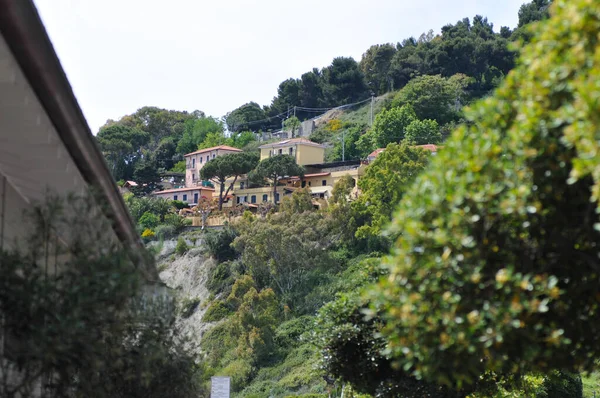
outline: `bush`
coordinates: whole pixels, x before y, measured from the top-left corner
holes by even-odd
[[[231,245],[237,236],[236,232],[231,226],[226,226],[220,230],[211,230],[206,232],[205,243],[210,255],[218,261],[221,262],[235,259],[236,255],[235,249]]]
[[[540,394],[537,398],[583,398],[583,385],[581,377],[579,374],[559,371],[554,371],[544,378],[543,389],[546,393],[542,395]]]
[[[215,322],[225,318],[225,317],[229,316],[232,312],[223,301],[218,300],[213,302],[207,310],[202,318],[202,322]]]
[[[172,200],[174,201],[171,201],[172,206],[179,210],[186,208],[190,207],[189,206],[188,204],[182,201],[176,200]]]
[[[154,231],[157,238],[161,239],[162,240],[168,239],[176,235],[177,234],[176,229],[172,225],[162,224],[156,227]]]
[[[395,216],[392,232],[401,233],[392,257],[385,260],[391,274],[372,289],[373,311],[383,311],[385,326],[383,333],[397,366],[430,380],[455,385],[474,383],[487,370],[501,375],[523,372],[547,373],[556,368],[569,370],[592,369],[599,354],[600,308],[597,295],[600,265],[598,250],[600,231],[597,209],[600,192],[600,164],[598,107],[600,70],[600,8],[597,2],[582,0],[554,0],[552,7],[552,18],[539,24],[539,35],[521,53],[519,63],[495,94],[468,111],[469,124],[456,130],[432,163],[405,195]]]
[[[187,298],[183,300],[182,301],[180,305],[180,314],[182,318],[189,318],[195,311],[198,307],[201,301],[199,297],[195,297],[191,298]]]
[[[142,227],[149,229],[154,229],[159,224],[160,220],[158,216],[150,212],[145,212],[140,218],[138,222]]]
[[[141,236],[145,242],[147,242],[153,239],[155,235],[155,233],[153,230],[149,229],[145,229],[142,233]]]
[[[187,244],[185,240],[181,237],[180,237],[177,242],[175,249],[175,252],[180,255],[184,255],[188,250],[189,249]]]
[[[209,272],[207,284],[207,288],[211,293],[216,294],[220,293],[225,290],[226,287],[233,285],[234,280],[232,275],[231,264],[230,262],[222,262],[224,263],[219,263],[213,268]]]

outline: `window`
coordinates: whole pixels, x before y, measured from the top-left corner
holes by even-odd
[[[195,168],[195,163],[196,159],[194,157],[192,160],[192,168]]]
[[[263,202],[267,202],[268,200],[268,196],[267,194],[263,194],[262,199]]]
[[[240,197],[237,197],[236,200],[237,200],[237,204],[241,203],[240,202]]]
[[[178,200],[178,195],[174,195],[173,198],[173,200],[176,200],[174,201]]]
[[[302,181],[301,186],[303,188],[307,187],[306,186],[306,181]]]
[[[200,163],[203,163],[203,158],[201,155],[200,159]]]
[[[245,186],[244,182],[240,182],[240,189],[244,189],[244,184]]]
[[[183,197],[182,199],[185,203],[187,200],[187,194],[183,194]]]
[[[322,186],[326,186],[327,184],[327,180],[322,180]]]
[[[269,150],[269,157],[272,157],[272,150]]]
[[[212,154],[212,158],[213,160],[216,156],[216,154]]]
[[[356,179],[352,179],[352,187],[355,187],[356,185]]]
[[[283,152],[282,148],[281,150],[280,148],[278,152],[279,154],[280,156]]]
[[[251,198],[251,203],[254,203],[252,204],[256,203],[256,195],[252,195]]]
[[[198,204],[199,195],[198,193],[194,193],[194,203]]]
[[[196,176],[193,172],[192,174],[192,180],[195,181],[196,177]]]
[[[289,154],[292,155],[293,155],[293,147],[290,147],[289,150]]]
[[[278,202],[279,202],[280,195],[278,191],[276,194],[275,192],[275,201]]]
[[[309,181],[308,184],[309,188],[311,185],[311,181]]]

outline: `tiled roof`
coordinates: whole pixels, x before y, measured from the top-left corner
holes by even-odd
[[[200,191],[205,190],[212,191],[216,190],[214,188],[206,187],[192,187],[188,188],[180,188],[167,190],[159,191],[155,191],[154,194],[173,193],[178,192],[193,191],[197,190]]]
[[[216,150],[225,150],[237,152],[243,152],[240,149],[225,145],[219,145],[221,146],[217,146],[200,150],[190,153],[184,155],[185,157],[193,155]]]
[[[441,147],[434,144],[426,144],[422,145],[419,145],[416,147],[431,151],[432,152],[437,152]]]
[[[260,149],[265,148],[271,148],[275,147],[291,145],[295,144],[299,144],[318,147],[325,148],[325,146],[309,140],[305,138],[295,138],[293,139],[289,139],[281,141],[274,143],[266,144],[259,147]]]
[[[331,174],[332,173],[326,172],[322,172],[324,173],[320,173],[306,174],[302,177],[304,178],[319,177],[323,176],[327,176]],[[293,176],[289,178],[292,179],[298,179],[301,177],[297,176]]]
[[[386,149],[384,148],[378,148],[368,155],[368,158],[376,157],[382,152]]]

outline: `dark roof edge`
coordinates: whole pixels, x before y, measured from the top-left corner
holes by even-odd
[[[0,31],[29,83],[54,126],[59,136],[86,182],[96,189],[109,206],[107,217],[113,221],[113,228],[119,239],[134,249],[138,249],[143,247],[127,209],[86,121],[35,6],[32,0],[0,0]],[[147,260],[140,260],[146,271],[146,276],[152,279],[158,279],[156,270],[153,264],[147,264]]]

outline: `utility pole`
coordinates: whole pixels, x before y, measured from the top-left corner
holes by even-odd
[[[345,130],[343,130],[342,135],[342,161],[345,161]]]
[[[370,118],[370,124],[372,127],[373,123],[373,110],[374,100],[374,96],[372,93],[371,101]]]
[[[296,106],[294,106],[293,111],[293,116],[296,117]]]

